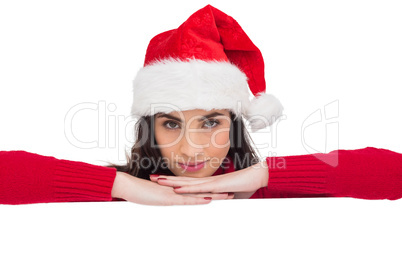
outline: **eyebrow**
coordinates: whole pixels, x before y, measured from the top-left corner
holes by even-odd
[[[214,112],[203,116],[199,119],[197,120],[200,122],[208,118],[209,118],[220,115],[225,116],[224,114],[218,112]],[[166,118],[175,120],[179,122],[182,122],[181,119],[178,118],[168,114],[163,113],[163,114],[158,115],[157,118],[161,118],[165,117]]]

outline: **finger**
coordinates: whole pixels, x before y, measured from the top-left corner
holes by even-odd
[[[157,183],[164,186],[177,187],[185,186],[190,185],[194,185],[204,183],[209,181],[207,180],[201,179],[192,181],[172,180],[160,178],[160,179],[157,180]]]
[[[201,197],[211,197],[213,201],[214,200],[219,200],[232,199],[234,196],[234,194],[226,193],[221,193],[211,194],[204,193],[200,194],[181,194],[186,196]]]
[[[193,205],[208,204],[210,203],[212,199],[210,199],[202,197],[187,196],[181,195],[177,195],[172,205]]]
[[[224,192],[224,191],[217,189],[215,185],[212,183],[206,182],[208,183],[204,183],[189,185],[179,186],[175,186],[173,187],[177,187],[173,190],[177,193],[219,193]]]
[[[149,176],[151,181],[156,182],[157,182],[158,178],[160,177],[167,178],[171,176],[161,175],[152,174]]]
[[[156,182],[159,180],[157,179],[165,179],[173,181],[178,181],[176,180],[183,181],[192,181],[201,180],[209,181],[214,179],[214,177],[207,177],[199,178],[193,177],[177,176],[173,176],[161,175],[151,174],[150,176],[150,180]]]

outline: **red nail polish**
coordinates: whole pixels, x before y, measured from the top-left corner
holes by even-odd
[[[182,187],[179,186],[177,187],[173,187],[174,189],[178,189]]]
[[[205,200],[212,200],[212,198],[210,197],[204,197]]]
[[[150,177],[157,177],[161,175],[158,174],[151,174]]]

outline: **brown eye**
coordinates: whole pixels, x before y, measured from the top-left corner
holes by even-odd
[[[178,126],[178,124],[176,122],[172,121],[166,121],[163,125],[168,129],[176,129],[178,128],[174,126]]]
[[[213,128],[220,124],[221,123],[217,120],[210,120],[206,121],[206,124],[208,128]]]

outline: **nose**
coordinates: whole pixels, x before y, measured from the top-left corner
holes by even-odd
[[[198,154],[199,155],[203,155],[206,148],[209,146],[208,141],[205,140],[205,135],[199,131],[193,129],[192,131],[190,130],[185,133],[180,141],[180,150],[181,154],[186,156],[187,157],[195,160]]]

